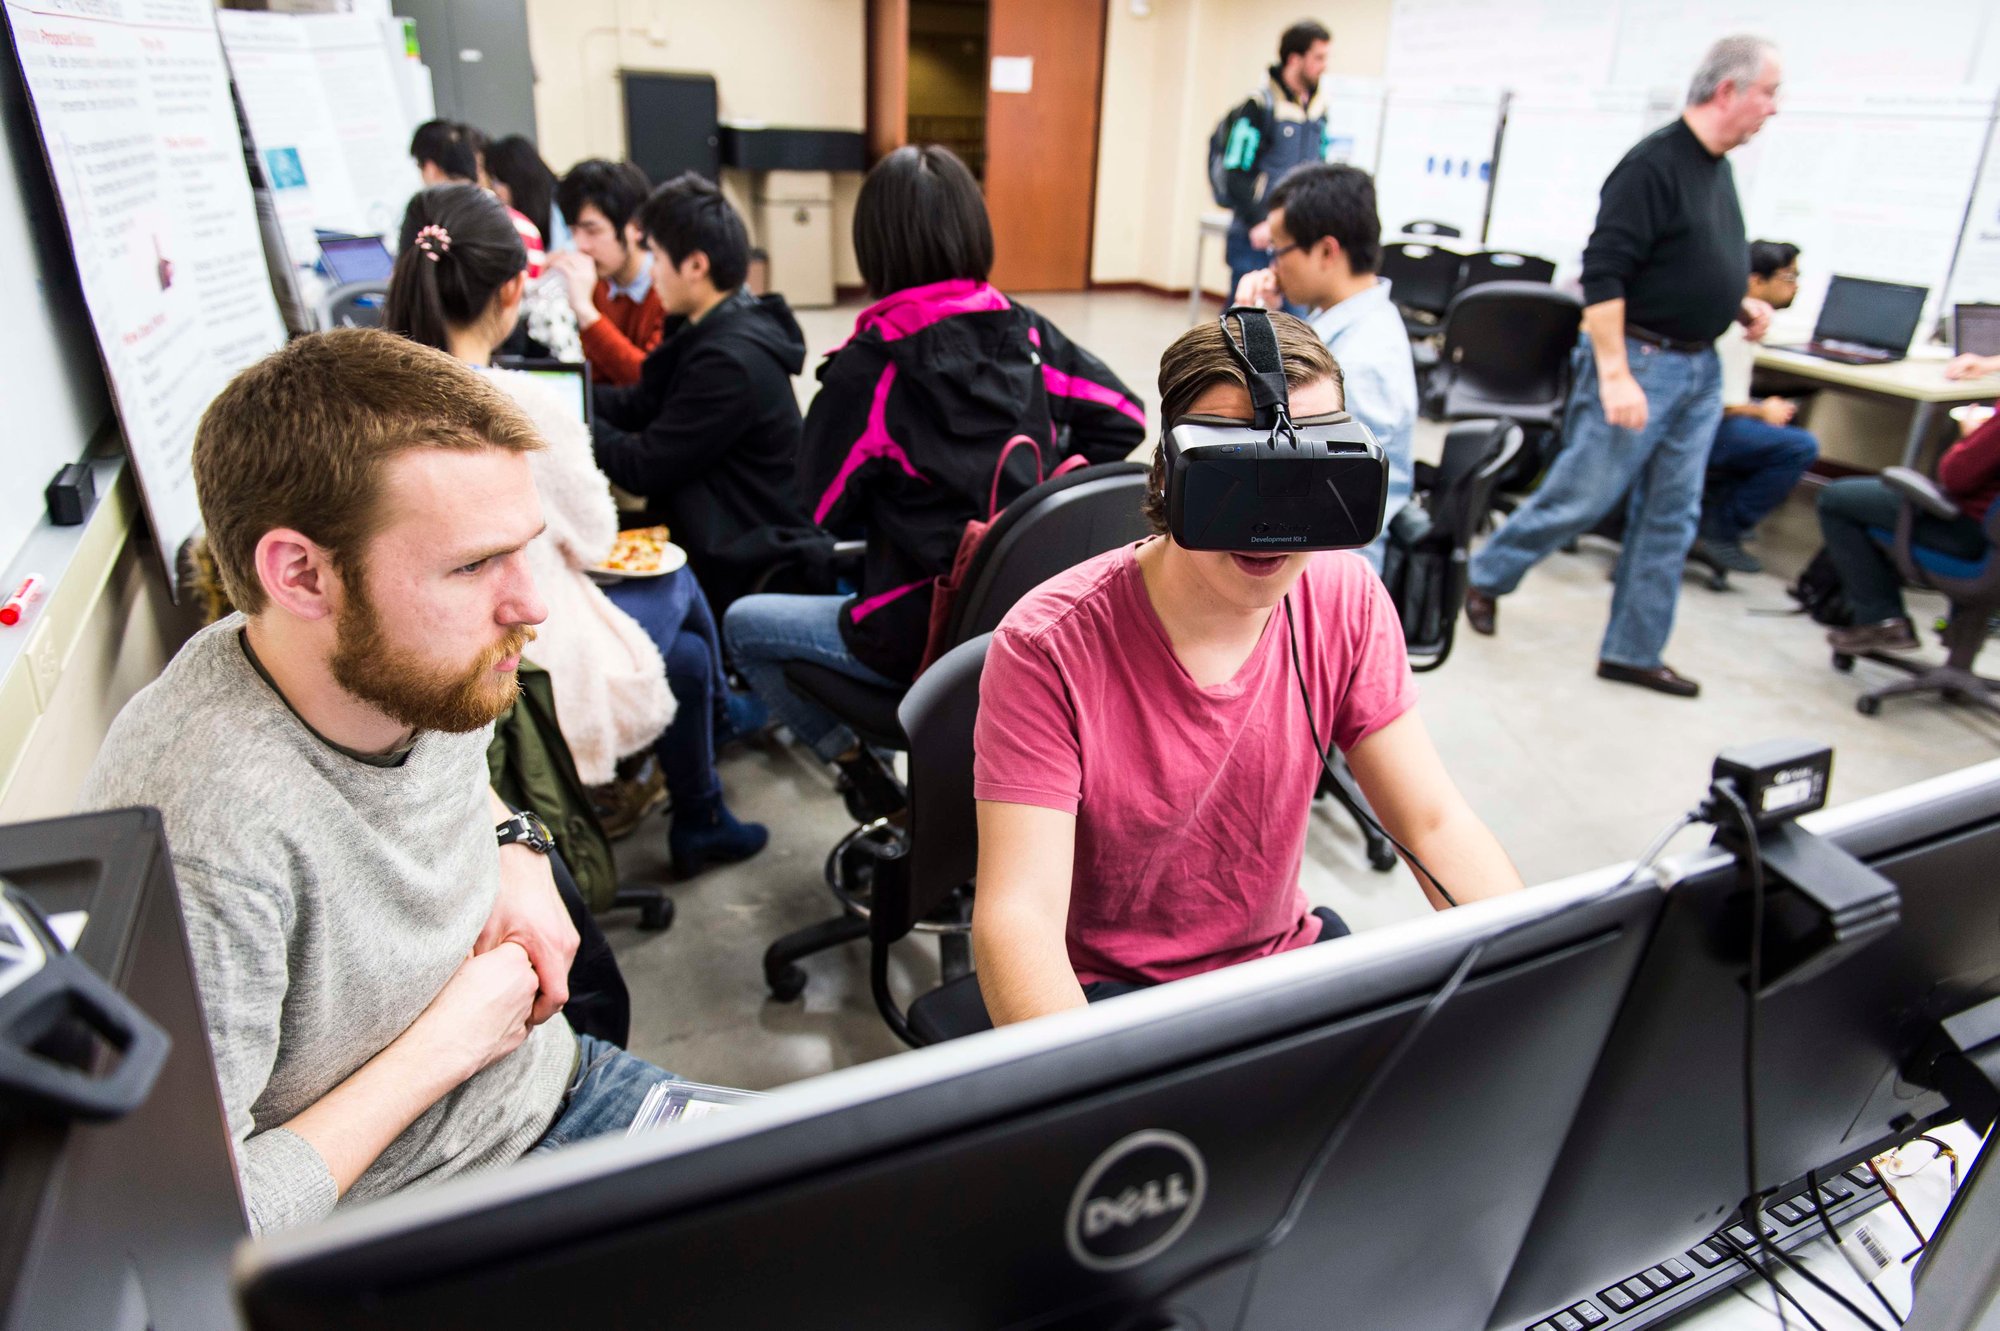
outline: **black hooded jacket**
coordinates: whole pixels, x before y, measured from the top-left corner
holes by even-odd
[[[1103,362],[1065,337],[1051,322],[985,283],[950,281],[895,293],[860,314],[854,336],[820,365],[821,390],[810,406],[799,474],[801,501],[814,521],[841,534],[864,532],[867,544],[860,591],[841,609],[842,640],[858,660],[894,680],[913,679],[925,646],[935,578],[949,572],[967,522],[991,515],[1076,454],[1094,463],[1124,459],[1145,437],[1143,406]],[[1001,456],[1015,436],[1025,436],[1034,447],[1019,446]]]
[[[802,420],[791,380],[803,368],[805,345],[801,330],[781,295],[754,296],[740,288],[697,323],[670,323],[665,338],[645,359],[637,385],[595,389],[593,435],[597,464],[613,483],[649,500],[649,516],[670,526],[670,538],[684,549],[717,614],[747,589],[760,558],[755,554],[775,531],[810,527],[795,498]]]

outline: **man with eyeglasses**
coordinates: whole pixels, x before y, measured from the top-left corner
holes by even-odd
[[[1307,311],[1305,319],[1333,354],[1343,374],[1348,412],[1367,426],[1388,455],[1389,479],[1383,535],[1361,553],[1380,571],[1388,523],[1410,499],[1413,487],[1413,435],[1418,412],[1418,393],[1408,335],[1390,296],[1390,282],[1378,276],[1381,231],[1373,179],[1364,171],[1349,165],[1311,164],[1293,171],[1272,191],[1267,221],[1272,247],[1269,267],[1248,273],[1237,288],[1235,301],[1279,310],[1288,302]]]
[[[1727,329],[1715,345],[1721,362],[1723,414],[1709,457],[1701,528],[1693,550],[1725,568],[1746,573],[1761,572],[1763,564],[1743,546],[1743,539],[1784,501],[1819,454],[1814,435],[1792,423],[1798,404],[1780,395],[1754,400],[1750,393],[1756,348],[1739,323]],[[1748,295],[1780,311],[1793,304],[1799,285],[1798,247],[1789,243],[1761,240],[1751,242]]]
[[[1682,565],[1697,533],[1706,460],[1722,415],[1721,375],[1714,341],[1734,322],[1742,322],[1752,339],[1763,336],[1770,306],[1745,296],[1749,250],[1728,153],[1747,142],[1775,112],[1781,65],[1774,45],[1757,37],[1733,35],[1714,44],[1695,73],[1682,117],[1642,139],[1614,168],[1602,188],[1597,222],[1583,257],[1583,327],[1560,450],[1539,488],[1472,560],[1465,613],[1475,632],[1494,633],[1498,604],[1543,557],[1595,526],[1616,504],[1629,503],[1608,628],[1599,649],[1598,677],[1682,698],[1697,697],[1700,687],[1661,660],[1676,613]]]

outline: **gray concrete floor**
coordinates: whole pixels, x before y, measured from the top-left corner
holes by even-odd
[[[1700,700],[1682,701],[1596,680],[1592,672],[1609,600],[1613,548],[1586,540],[1577,554],[1552,556],[1501,606],[1498,636],[1490,640],[1463,631],[1443,669],[1420,677],[1422,713],[1455,780],[1532,884],[1633,857],[1662,825],[1699,799],[1715,752],[1728,745],[1780,736],[1813,738],[1835,746],[1834,802],[1841,803],[2000,756],[2000,725],[1985,716],[1932,702],[1905,701],[1870,719],[1855,712],[1854,696],[1893,673],[1863,661],[1852,676],[1833,671],[1821,630],[1792,609],[1782,587],[1820,544],[1809,498],[1803,491],[1766,525],[1759,551],[1771,569],[1716,594],[1692,578],[1685,584],[1669,662],[1704,685]],[[772,828],[772,846],[757,859],[672,886],[680,915],[666,934],[641,934],[625,912],[604,920],[634,999],[633,1051],[685,1077],[761,1090],[900,1051],[870,1001],[863,942],[812,957],[804,998],[782,1005],[765,995],[759,959],[772,939],[834,913],[820,874],[827,851],[850,828],[829,776],[810,756],[775,742],[726,755],[721,768],[731,808]],[[1103,358],[1151,403],[1157,354],[1185,325],[1184,302],[1117,293],[1031,297],[1031,303]],[[1407,870],[1369,871],[1358,834],[1341,810],[1322,803],[1309,832],[1303,880],[1309,896],[1364,929],[1422,914],[1427,908]],[[616,847],[626,878],[665,880],[665,827],[656,815]],[[909,995],[937,982],[935,945],[913,940],[900,946],[894,981]],[[856,306],[800,313],[814,358],[847,336]],[[1913,594],[1909,607],[1921,627],[1943,612],[1941,598]],[[1444,428],[1424,425],[1417,452],[1435,457]],[[817,387],[809,364],[801,396]]]

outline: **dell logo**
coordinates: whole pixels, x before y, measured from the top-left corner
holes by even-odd
[[[1147,1130],[1129,1135],[1105,1150],[1083,1176],[1072,1197],[1067,1216],[1066,1239],[1071,1255],[1082,1265],[1092,1270],[1115,1271],[1144,1263],[1175,1244],[1195,1220],[1206,1193],[1206,1168],[1200,1153],[1184,1136],[1162,1130]]]

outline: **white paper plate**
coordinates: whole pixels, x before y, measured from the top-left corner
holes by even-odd
[[[687,564],[687,553],[676,544],[669,542],[663,548],[660,566],[652,570],[644,572],[595,567],[586,570],[599,582],[613,582],[627,578],[650,578],[666,576],[679,570]]]

